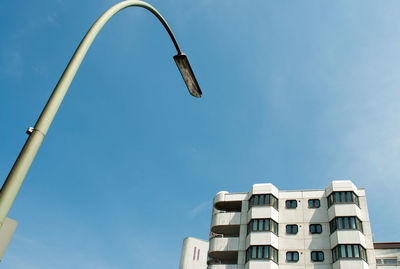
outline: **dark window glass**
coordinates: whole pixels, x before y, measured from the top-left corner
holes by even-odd
[[[309,228],[310,232],[310,233],[314,234],[318,234],[322,233],[322,225],[320,224],[310,224]]]
[[[340,248],[340,257],[347,257],[346,252],[346,246],[345,245],[341,245]]]
[[[352,252],[353,248],[353,245],[347,245],[347,257],[352,258],[353,256],[353,250]]]
[[[350,229],[356,229],[356,221],[355,217],[350,217]]]
[[[344,191],[340,192],[332,192],[328,197],[328,207],[336,203],[354,203],[358,205],[359,207],[359,199],[357,195],[354,192],[350,191]]]
[[[249,209],[253,206],[272,206],[278,210],[278,202],[277,198],[276,198],[270,194],[264,194],[260,195],[254,195],[250,198],[249,203]]]
[[[257,247],[252,247],[252,254],[251,258],[254,259],[258,258],[257,257]]]
[[[264,225],[265,223],[264,230],[267,231],[271,231],[270,226],[270,220],[265,220],[265,221]]]
[[[359,247],[360,246],[356,245],[354,247],[354,257],[356,258],[360,258],[359,251]]]
[[[343,229],[343,218],[339,217],[338,219],[337,217],[338,225],[338,229]]]
[[[340,194],[341,193],[337,192],[335,194],[335,201],[333,202],[340,203],[341,202],[340,198]]]
[[[334,262],[339,259],[362,259],[368,262],[365,248],[360,245],[354,244],[355,245],[349,244],[345,244],[347,245],[337,245],[332,251],[333,262]]]
[[[346,197],[346,192],[340,192],[341,197],[341,201],[342,203],[347,202]]]
[[[315,262],[320,262],[324,261],[324,255],[323,251],[312,251],[311,254],[311,260]]]
[[[265,260],[272,260],[276,262],[277,264],[278,260],[278,250],[277,250],[271,246],[267,245],[263,245],[259,246],[251,246],[247,249],[246,254],[246,263],[250,260],[264,259]]]
[[[252,226],[253,230],[252,228],[253,231],[257,231],[258,224],[258,220],[253,220],[253,228]]]
[[[344,223],[344,229],[350,229],[349,220],[349,218],[348,217],[344,217],[343,219]]]
[[[286,200],[286,208],[288,208],[292,209],[297,208],[297,201],[295,200]]]
[[[298,225],[286,225],[286,232],[289,234],[297,234],[298,232]]]
[[[252,219],[247,226],[248,228],[247,234],[251,233],[249,232],[268,231],[273,232],[277,235],[278,235],[278,231],[277,226],[278,225],[274,220],[270,219]]]
[[[296,250],[296,252],[292,251],[288,252],[286,254],[286,260],[289,262],[297,262],[299,259],[299,254]]]
[[[269,247],[264,247],[264,258],[269,258]]]
[[[356,216],[350,216],[348,217],[337,217],[331,221],[330,222],[331,233],[332,233],[337,230],[347,229],[358,230],[362,232],[363,232],[362,223]]]
[[[320,206],[320,200],[318,199],[312,199],[308,200],[308,207],[311,208],[319,208]]]
[[[260,195],[260,197],[259,201],[260,205],[263,205],[264,203],[264,198],[265,196],[264,195]]]

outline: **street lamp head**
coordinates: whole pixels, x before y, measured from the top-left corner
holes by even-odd
[[[202,92],[199,86],[191,67],[187,58],[185,54],[183,53],[179,53],[179,54],[173,57],[183,78],[188,89],[190,94],[195,97],[200,98],[202,94]]]

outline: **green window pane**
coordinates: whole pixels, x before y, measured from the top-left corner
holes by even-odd
[[[340,257],[344,257],[343,258],[347,257],[346,253],[346,249],[345,245],[340,245]]]
[[[346,192],[340,192],[341,194],[341,201],[342,203],[346,202]]]
[[[356,258],[360,258],[359,247],[358,245],[354,245],[354,257]]]
[[[353,248],[353,245],[347,245],[347,256],[348,258],[352,258],[353,256],[353,250],[352,252]]]
[[[344,223],[344,229],[349,229],[350,227],[349,222],[349,218],[348,217],[344,217],[343,219]]]
[[[353,193],[351,192],[347,192],[347,202],[353,202]]]
[[[258,246],[258,258],[262,258],[263,256],[263,246]]]
[[[338,229],[343,229],[343,218],[339,217],[340,218],[337,218],[338,225]]]
[[[253,220],[253,229],[251,230],[256,231],[257,231],[258,224],[258,220]]]
[[[264,221],[265,220],[261,219],[259,221],[259,229],[257,230],[262,231],[264,230]]]
[[[352,229],[356,229],[356,221],[355,217],[350,217],[350,228]]]
[[[339,192],[335,192],[335,202],[338,203],[341,201],[340,198],[340,193]]]
[[[270,222],[272,221],[268,220],[265,220],[265,225],[264,230],[266,231],[270,231]]]
[[[269,253],[269,248],[270,247],[266,246],[264,248],[264,258],[270,258]]]
[[[251,247],[251,257],[252,259],[256,259],[257,257],[257,247],[253,247],[255,246]]]
[[[265,198],[265,204],[270,205],[271,205],[270,198],[271,200],[271,195],[266,195]]]

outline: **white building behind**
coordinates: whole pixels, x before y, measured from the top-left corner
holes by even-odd
[[[208,249],[209,245],[207,241],[191,237],[184,238],[182,249],[181,258],[180,262],[179,269],[203,269],[207,268],[207,261]]]
[[[211,230],[212,237],[209,241],[207,266],[201,267],[180,267],[180,269],[279,269],[376,269],[377,265],[382,269],[399,269],[400,251],[400,243],[375,243],[375,250],[368,212],[365,190],[357,187],[350,181],[334,181],[324,190],[279,191],[273,184],[254,184],[248,193],[236,193],[220,192],[214,197]],[[188,249],[188,256],[193,247]]]

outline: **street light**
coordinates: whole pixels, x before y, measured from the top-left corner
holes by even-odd
[[[174,59],[185,82],[190,94],[195,97],[201,97],[202,93],[186,56],[180,49],[176,40],[170,28],[165,20],[156,9],[146,2],[133,0],[126,0],[115,5],[105,12],[92,26],[83,39],[75,52],[61,77],[34,127],[30,127],[27,132],[29,136],[0,191],[0,229],[3,224],[6,217],[30,167],[50,126],[59,107],[77,71],[89,48],[99,32],[102,28],[115,14],[124,9],[133,6],[145,8],[155,15],[163,25],[168,33],[178,53]]]

